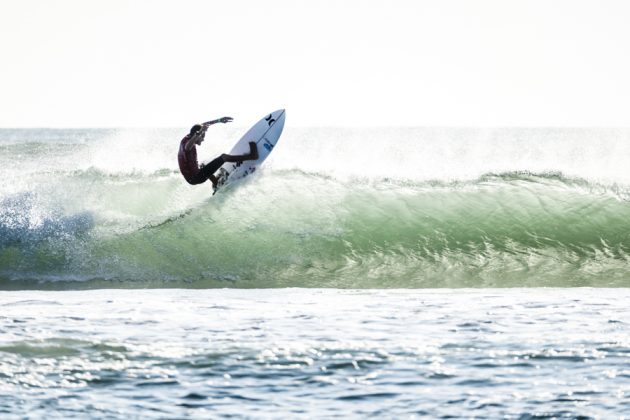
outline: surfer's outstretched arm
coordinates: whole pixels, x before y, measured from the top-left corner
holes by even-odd
[[[233,118],[231,117],[227,117],[227,116],[215,120],[204,122],[202,125],[207,128],[208,126],[213,125],[219,123],[227,123],[233,121]]]
[[[204,141],[207,130],[209,126],[218,123],[224,123],[231,122],[233,119],[230,117],[223,117],[216,120],[208,121],[201,124],[197,124],[192,127],[189,135],[189,139],[185,145],[185,149],[189,152],[193,149],[194,145],[200,145]]]

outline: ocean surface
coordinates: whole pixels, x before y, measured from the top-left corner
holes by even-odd
[[[0,418],[205,418],[215,416],[260,417],[595,418],[623,418],[630,413],[630,187],[630,129],[293,128],[289,125],[261,171],[212,197],[211,185],[189,186],[177,171],[176,152],[186,129],[0,129]],[[228,125],[211,127],[199,154],[204,162],[227,150],[246,129]]]

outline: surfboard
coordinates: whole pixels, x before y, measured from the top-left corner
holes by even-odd
[[[249,145],[252,141],[256,143],[259,156],[257,160],[252,160],[236,163],[226,162],[219,169],[217,173],[217,184],[214,188],[214,193],[222,189],[238,180],[250,175],[256,171],[269,155],[276,145],[283,130],[286,114],[284,109],[280,109],[265,116],[247,131],[234,146],[229,153],[231,155],[239,155],[248,154],[250,150]]]

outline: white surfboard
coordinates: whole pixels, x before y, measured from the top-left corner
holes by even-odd
[[[214,189],[215,193],[226,186],[253,173],[261,165],[271,152],[275,146],[283,130],[285,119],[285,109],[280,109],[269,114],[262,119],[246,132],[228,154],[233,155],[241,155],[250,153],[249,142],[256,142],[259,156],[258,160],[250,160],[237,163],[227,162],[220,167],[217,176],[217,185]]]

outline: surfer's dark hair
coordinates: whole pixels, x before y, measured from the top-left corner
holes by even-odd
[[[199,124],[195,124],[191,129],[189,134],[192,135],[198,133],[202,128],[203,127]]]

